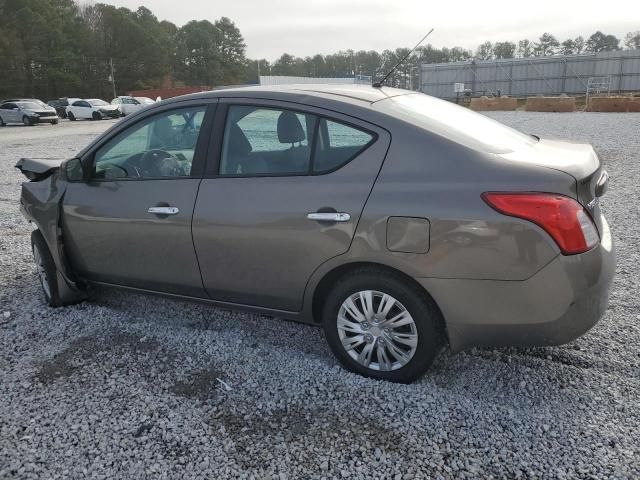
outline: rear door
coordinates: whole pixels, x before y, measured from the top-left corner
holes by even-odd
[[[216,118],[216,128],[209,151],[218,153],[208,159],[207,173],[200,186],[193,219],[193,236],[205,288],[211,298],[222,301],[292,311],[300,311],[305,286],[313,271],[329,259],[346,252],[349,248],[362,210],[384,159],[391,138],[385,130],[353,118],[295,104],[250,100],[222,99]]]

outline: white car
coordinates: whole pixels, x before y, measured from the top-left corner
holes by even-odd
[[[151,104],[155,103],[151,98],[144,97],[119,96],[111,101],[111,105],[117,105],[122,113],[122,115],[128,115],[136,112],[142,109]]]
[[[79,119],[90,119],[97,120],[105,118],[117,118],[121,116],[121,112],[117,105],[111,105],[103,100],[97,99],[80,99],[75,101],[66,107],[67,118],[72,121]]]

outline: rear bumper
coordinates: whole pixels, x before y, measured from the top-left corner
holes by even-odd
[[[600,245],[585,254],[569,256],[559,255],[531,278],[521,281],[475,280],[453,279],[417,279],[433,297],[440,307],[444,317],[452,350],[457,351],[476,346],[543,346],[567,343],[585,333],[598,322],[607,308],[609,291],[615,270],[615,253],[608,224],[602,216],[603,227]]]

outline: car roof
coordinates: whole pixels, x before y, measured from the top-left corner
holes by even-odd
[[[342,84],[288,84],[286,85],[252,86],[241,87],[223,88],[206,92],[200,92],[181,97],[174,97],[175,99],[186,98],[236,97],[238,96],[260,98],[305,97],[316,97],[320,99],[330,98],[334,100],[350,103],[371,104],[391,97],[410,94],[416,92],[388,87],[376,88],[370,85]]]

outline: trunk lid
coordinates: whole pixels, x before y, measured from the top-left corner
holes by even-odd
[[[513,162],[535,164],[563,172],[573,177],[576,183],[576,198],[586,209],[592,217],[600,233],[602,233],[602,222],[599,204],[599,199],[606,191],[608,183],[608,174],[602,167],[600,160],[591,145],[587,144],[572,143],[564,141],[541,139],[534,144],[508,153],[498,154],[502,158]]]

